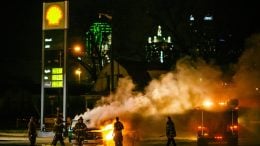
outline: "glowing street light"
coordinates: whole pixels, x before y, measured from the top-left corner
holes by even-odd
[[[78,45],[77,45],[72,49],[76,52],[81,52],[81,47]]]
[[[80,80],[81,74],[82,72],[80,68],[79,67],[76,71],[75,69],[75,74],[78,75],[78,78],[80,84]]]
[[[81,45],[79,44],[75,44],[77,45],[74,45],[71,49],[72,52],[70,52],[74,55],[72,56],[82,57],[84,55],[84,51]]]

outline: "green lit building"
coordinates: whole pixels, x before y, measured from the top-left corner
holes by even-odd
[[[110,53],[111,53],[112,35],[112,30],[111,25],[105,22],[94,22],[90,27],[89,31],[87,32],[86,33],[86,51],[89,57],[90,55],[91,59],[97,70],[97,71],[101,71],[101,70],[104,66],[105,65],[111,62],[111,58]]]

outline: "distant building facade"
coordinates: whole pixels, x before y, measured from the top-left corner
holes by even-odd
[[[219,27],[220,26],[216,24],[214,16],[210,13],[201,16],[190,14],[187,20],[189,30],[188,33],[189,38],[190,46],[187,53],[188,54],[194,57],[200,57],[206,60],[211,60],[213,59],[219,64],[235,61],[233,60],[238,57],[242,52],[242,48],[235,48],[233,37],[233,35],[229,32],[225,32],[225,30],[217,27]]]
[[[179,53],[179,51],[178,50],[174,48],[174,44],[171,36],[166,36],[168,37],[163,36],[162,31],[162,27],[159,25],[157,29],[157,34],[153,36],[149,36],[147,42],[145,46],[145,50],[146,54],[145,53],[146,59],[146,61],[148,65],[148,68],[168,68],[172,65],[176,63],[174,62],[178,59]]]
[[[93,63],[95,63],[97,69],[100,71],[104,66],[105,65],[111,62],[111,55],[110,55],[112,40],[112,29],[110,25],[106,22],[94,22],[90,27],[89,31],[87,32],[86,33],[86,42],[87,54],[92,57]]]

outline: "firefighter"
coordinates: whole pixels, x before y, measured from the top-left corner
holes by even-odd
[[[84,141],[86,134],[87,127],[85,123],[84,124],[83,119],[81,116],[78,120],[78,121],[75,125],[73,129],[74,134],[75,132],[77,143],[78,141],[79,145],[80,146],[82,145],[82,141]]]
[[[60,141],[60,143],[62,146],[66,145],[64,143],[63,135],[63,131],[65,128],[64,124],[63,123],[61,118],[59,116],[55,122],[53,129],[53,130],[55,133],[52,143],[52,145],[56,146],[57,142]]]
[[[168,116],[167,118],[168,118],[166,125],[166,135],[168,140],[167,142],[167,146],[169,146],[171,143],[175,146],[176,146],[175,139],[173,138],[177,136],[176,135],[175,125],[171,118],[171,117]]]
[[[122,141],[123,143],[123,138],[122,131],[124,128],[123,124],[119,121],[119,117],[116,117],[116,122],[114,124],[114,130],[113,135],[114,133],[114,138],[115,146],[123,146],[123,145]]]
[[[35,146],[37,134],[36,130],[37,126],[37,125],[35,121],[34,117],[31,117],[28,124],[28,138],[30,142],[30,146]]]

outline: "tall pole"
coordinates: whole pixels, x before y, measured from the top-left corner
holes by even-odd
[[[111,84],[110,91],[111,92],[115,91],[114,90],[114,58],[113,51],[113,47],[111,47],[111,76],[110,81],[111,83],[110,86]]]
[[[202,116],[202,135],[204,135],[204,117],[203,108],[202,110],[202,114],[201,112]]]
[[[40,123],[40,129],[43,130],[44,128],[44,119],[43,121],[44,117],[44,31],[42,31],[42,58],[41,73],[41,108]]]
[[[111,51],[111,55],[110,53],[111,57],[111,67],[110,65],[111,69],[111,76],[110,81],[111,79],[110,83],[111,82],[110,92],[114,91],[114,60],[115,56],[114,55],[115,47],[115,43],[114,39],[115,40],[114,36],[115,32],[114,28],[115,26],[115,21],[112,20],[112,41],[111,39],[112,44],[110,49]],[[114,16],[115,10],[116,9],[112,9],[112,16]],[[115,4],[114,0],[112,0],[112,5],[113,5]],[[109,17],[111,21],[112,18],[113,17]]]
[[[67,121],[66,120],[67,113],[66,110],[67,104],[66,106],[67,100],[67,75],[66,77],[67,73],[67,51],[68,53],[67,48],[68,50],[67,45],[67,32],[68,26],[66,26],[64,30],[64,79],[63,86],[64,84],[63,89],[63,121]],[[66,11],[65,15],[67,15],[64,17],[68,19],[69,17],[68,3],[65,3],[65,13]]]
[[[63,121],[66,121],[66,108],[67,92],[67,79],[66,81],[67,77],[66,79],[67,67],[67,29],[65,29],[64,32],[64,72],[63,76],[64,74],[63,85]]]

